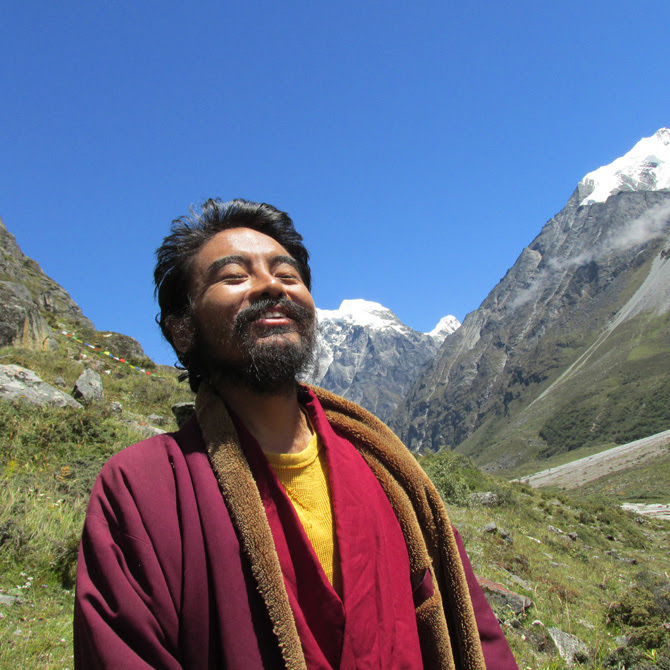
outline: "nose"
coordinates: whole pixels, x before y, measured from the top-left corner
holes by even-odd
[[[250,299],[256,299],[262,297],[280,298],[286,296],[286,290],[284,285],[281,280],[274,275],[271,271],[265,269],[258,272],[252,284]]]

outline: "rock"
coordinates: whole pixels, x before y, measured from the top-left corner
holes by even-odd
[[[149,422],[159,426],[163,426],[166,422],[164,417],[160,415],[155,414],[151,414],[146,418]]]
[[[582,663],[588,660],[589,651],[587,646],[576,637],[555,627],[549,627],[547,631],[554,643],[561,657],[566,663],[570,667],[576,663]]]
[[[605,550],[604,553],[609,556],[613,559],[625,563],[633,565],[637,565],[637,559],[624,557],[619,555],[617,551],[613,549],[614,550]]]
[[[64,379],[60,376],[59,376],[54,379],[54,384],[57,386],[62,388],[66,386],[66,383]]]
[[[90,404],[93,402],[103,400],[104,396],[101,377],[98,373],[87,367],[78,378],[73,389],[73,395],[76,399],[80,399],[85,404]]]
[[[504,586],[486,578],[477,576],[477,580],[481,587],[489,603],[493,607],[518,615],[522,613],[532,606],[532,600],[525,596],[516,593],[508,589]]]
[[[0,605],[9,606],[16,604],[20,604],[21,600],[18,597],[4,594],[0,594]]]
[[[511,581],[525,590],[530,591],[532,590],[532,586],[526,581],[520,577],[516,575],[509,575],[510,582]]]
[[[20,284],[0,280],[0,346],[16,345],[41,350],[52,350],[57,347],[57,343],[49,325],[34,302],[27,288]]]
[[[139,433],[143,438],[152,437],[158,435],[164,434],[165,431],[154,426],[150,425],[144,421],[131,420],[126,423]]]
[[[40,338],[48,332],[47,349],[57,345],[50,328],[41,314],[50,313],[56,316],[62,315],[91,329],[94,325],[83,316],[81,310],[64,289],[44,273],[38,263],[23,254],[14,237],[0,219],[0,276],[7,279],[0,291],[0,323],[7,324],[4,298],[10,290],[28,317],[27,329],[23,325],[23,332],[19,335],[23,339],[26,334],[30,338],[37,336],[33,344],[43,349],[45,344]],[[6,284],[11,284],[15,287],[19,287],[18,292],[13,288],[7,289]],[[25,341],[23,346],[31,346],[30,342]]]
[[[510,542],[512,542],[512,537],[510,532],[505,529],[499,527],[498,532],[499,536],[504,540],[506,540]]]
[[[551,532],[557,534],[561,535],[564,534],[564,531],[552,525],[548,525],[547,529]]]
[[[477,503],[486,506],[495,506],[499,503],[499,498],[497,494],[489,491],[490,492],[477,492],[470,494],[469,498],[473,503]]]
[[[121,415],[123,411],[123,407],[121,403],[119,402],[113,401],[115,402],[111,402],[109,408],[112,413],[116,415]]]
[[[569,532],[567,535],[567,537],[574,541],[575,541],[578,539],[578,535],[577,533],[573,531],[574,532]]]
[[[145,364],[151,361],[144,352],[139,342],[132,337],[118,333],[109,331],[101,334],[102,340],[96,343],[101,347],[116,356],[125,359],[133,358]]]
[[[42,380],[31,370],[15,365],[0,365],[0,398],[12,401],[20,401],[42,406],[51,406],[81,408],[81,405],[70,396],[62,391],[51,386]]]
[[[171,409],[175,417],[177,423],[180,428],[190,417],[195,411],[195,403],[191,402],[183,402],[174,404]]]
[[[490,522],[483,527],[483,532],[490,533],[496,533],[498,529],[497,524],[494,522]]]

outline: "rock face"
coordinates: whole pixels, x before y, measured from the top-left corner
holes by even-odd
[[[654,155],[634,156],[619,164],[632,171],[630,179],[617,168],[591,172],[577,188],[563,210],[551,219],[477,310],[467,316],[462,326],[447,338],[437,357],[425,368],[390,423],[412,449],[434,449],[459,446],[490,469],[509,468],[529,458],[552,454],[552,434],[572,448],[601,433],[611,439],[607,422],[612,413],[659,396],[659,413],[666,412],[662,399],[668,393],[670,285],[670,189],[664,188],[670,169],[670,131],[663,129],[654,136]],[[644,424],[631,419],[628,440],[643,436]],[[571,425],[582,426],[573,443],[569,442]]]
[[[583,663],[587,661],[589,657],[589,652],[588,647],[575,636],[565,632],[556,627],[549,627],[547,631],[555,645],[562,659],[565,660],[568,667],[572,667],[577,663]]]
[[[20,345],[36,349],[50,349],[55,345],[54,337],[48,323],[41,314],[38,306],[34,303],[29,290],[21,284],[5,281],[0,281],[0,333],[0,346],[15,345]]]
[[[81,310],[64,289],[45,274],[37,263],[23,254],[14,237],[0,219],[0,346],[19,344],[36,348],[51,348],[53,344],[53,337],[45,315],[62,315],[77,323],[92,328],[92,323],[82,315]]]
[[[51,386],[42,380],[31,370],[15,365],[0,365],[0,398],[7,400],[31,403],[36,405],[81,408],[80,404],[64,392]]]
[[[139,360],[144,359],[149,360],[138,341],[129,336],[114,332],[107,331],[99,334],[98,344],[107,349],[119,358],[127,359],[135,359]]]
[[[434,331],[428,334],[415,331],[402,323],[391,311],[378,303],[362,300],[344,300],[338,310],[317,310],[319,322],[318,357],[317,367],[307,376],[307,380],[360,404],[383,420],[389,418],[417,377],[422,368],[436,353],[445,336],[461,324],[453,317],[445,317]]]
[[[81,374],[76,381],[73,391],[73,396],[77,399],[88,405],[94,402],[101,401],[104,397],[102,381],[100,375],[92,369],[87,368]]]

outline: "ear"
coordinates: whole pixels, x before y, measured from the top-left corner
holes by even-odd
[[[182,317],[169,317],[166,321],[166,326],[171,335],[173,345],[179,354],[183,354],[189,352],[193,344],[195,330],[190,316]]]

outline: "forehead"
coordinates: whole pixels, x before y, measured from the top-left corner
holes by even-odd
[[[289,252],[278,242],[274,238],[255,230],[247,228],[233,228],[218,232],[200,248],[194,257],[193,261],[191,279],[196,281],[198,276],[205,272],[214,261],[227,256],[240,256],[254,260],[268,259],[278,255],[290,256]]]

